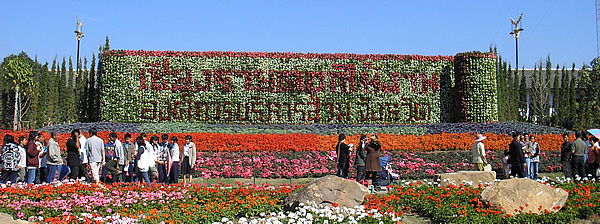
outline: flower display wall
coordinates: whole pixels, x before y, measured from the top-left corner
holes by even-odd
[[[102,94],[102,120],[125,122],[160,122],[179,121],[184,122],[262,124],[287,123],[296,124],[319,123],[363,124],[374,123],[432,123],[447,122],[441,114],[456,111],[452,104],[447,104],[441,109],[440,103],[446,95],[439,95],[448,91],[440,83],[440,79],[453,76],[454,56],[385,55],[279,53],[239,52],[190,52],[110,50],[103,52],[101,60]],[[482,57],[475,57],[472,63],[475,67],[481,61],[486,63],[495,61],[495,55],[482,54]],[[488,121],[498,120],[490,116]],[[491,103],[486,98],[483,103]],[[469,107],[479,107],[471,103]]]

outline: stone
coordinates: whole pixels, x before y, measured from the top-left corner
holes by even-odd
[[[483,202],[490,203],[502,208],[501,210],[506,213],[512,215],[520,213],[518,212],[527,213],[529,212],[537,214],[544,214],[546,209],[551,212],[557,212],[563,207],[568,197],[568,192],[562,189],[549,186],[530,179],[522,178],[514,178],[516,179],[511,179],[499,181],[484,189],[480,195],[480,200]]]
[[[305,203],[312,201],[319,205],[319,204],[330,205],[336,204],[340,207],[348,207],[352,208],[358,205],[361,205],[366,196],[370,194],[368,188],[355,181],[344,179],[333,175],[329,175],[312,181],[297,191],[293,193],[284,200],[284,209],[288,211],[293,211],[301,203]]]
[[[12,216],[5,213],[0,213],[0,223],[5,224],[25,224],[29,223],[28,221],[20,220],[14,220]]]
[[[459,185],[461,184],[474,186],[478,186],[480,183],[485,186],[486,184],[493,183],[496,179],[496,171],[457,171],[459,172],[439,174],[437,175],[440,180],[440,185],[444,187],[451,184]]]

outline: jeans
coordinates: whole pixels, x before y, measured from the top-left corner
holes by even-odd
[[[530,158],[526,158],[525,161],[526,161],[525,174],[526,178],[530,178],[530,179],[532,178],[530,170],[531,164],[531,160]]]
[[[60,165],[47,165],[48,171],[48,173],[46,177],[46,183],[51,183],[53,181],[57,171],[60,172]]]
[[[149,184],[150,182],[149,175],[148,177],[148,172],[140,172],[142,179],[144,182]]]
[[[168,178],[166,174],[167,168],[167,164],[157,164],[158,176],[158,183],[168,183]]]
[[[15,185],[18,174],[18,171],[15,171],[3,170],[1,174],[0,175],[0,183],[5,184],[10,183]]]
[[[37,169],[35,168],[33,169],[27,169],[27,184],[33,184],[35,180],[36,177],[36,173]]]
[[[537,180],[538,179],[539,163],[540,162],[531,162],[530,164],[529,171],[530,169],[531,179]]]

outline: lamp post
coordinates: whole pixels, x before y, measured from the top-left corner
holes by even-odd
[[[77,70],[77,75],[79,75],[80,61],[79,57],[80,47],[80,41],[82,37],[84,37],[82,30],[81,32],[82,22],[79,21],[78,17],[76,17],[77,19],[77,30],[73,31],[77,34],[76,35],[78,41],[77,52],[77,65],[76,72]]]
[[[524,30],[523,28],[519,28],[518,25],[521,21],[523,13],[522,12],[517,21],[516,21],[511,18],[510,19],[515,28],[510,33],[510,34],[515,36],[516,45],[516,69],[518,69],[518,40],[520,33],[520,32]]]

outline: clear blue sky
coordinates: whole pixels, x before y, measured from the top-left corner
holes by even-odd
[[[534,64],[550,55],[553,64],[567,65],[588,63],[597,56],[595,2],[591,0],[581,1],[523,1],[507,0],[500,1],[150,1],[3,1],[0,10],[0,58],[24,51],[32,57],[37,56],[39,61],[51,63],[54,57],[76,57],[77,41],[73,32],[76,28],[76,14],[83,23],[84,37],[81,44],[81,57],[86,56],[90,59],[108,35],[112,49],[174,50],[181,51],[228,51],[333,53],[451,55],[467,51],[488,51],[490,44],[497,46],[500,54],[515,66],[515,38],[508,33],[512,30],[510,17],[516,19],[523,11],[523,32],[519,40],[519,67],[533,68]]]

